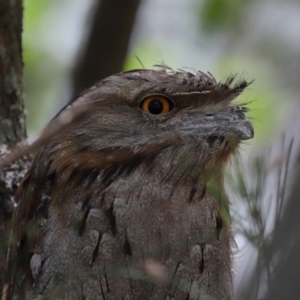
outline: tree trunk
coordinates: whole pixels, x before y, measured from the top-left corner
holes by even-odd
[[[102,0],[97,5],[93,18],[93,22],[86,46],[75,68],[73,82],[73,97],[78,96],[76,95],[97,82],[97,81],[121,71],[124,63],[136,14],[141,0],[128,0],[124,1],[114,0]]]
[[[21,39],[22,35],[23,7],[22,0],[1,0],[0,3],[0,157],[7,153],[9,148],[22,140],[26,137],[26,129],[24,108],[23,85],[23,68]],[[15,193],[20,180],[24,175],[28,167],[30,158],[26,157],[0,170],[0,268],[0,291],[2,288],[4,277],[5,261],[8,237],[8,231],[9,221],[11,218],[15,202]]]

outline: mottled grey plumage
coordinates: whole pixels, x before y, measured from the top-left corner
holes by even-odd
[[[217,83],[213,77],[200,72],[193,74],[166,68],[161,70],[136,70],[111,76],[86,91],[69,105],[90,105],[90,113],[87,117],[73,124],[54,137],[38,154],[20,189],[23,195],[17,216],[21,227],[17,234],[20,241],[18,248],[21,263],[15,277],[17,283],[14,292],[16,298],[33,299],[38,297],[61,299],[232,299],[231,250],[232,238],[230,230],[227,200],[223,188],[223,166],[241,141],[253,137],[253,128],[242,107],[236,107],[231,102],[249,84],[244,81],[232,85],[234,78],[230,78],[223,84]],[[143,112],[140,107],[140,101],[150,95],[165,95],[175,106],[168,114],[154,115]],[[147,266],[151,262],[160,267],[157,277]]]

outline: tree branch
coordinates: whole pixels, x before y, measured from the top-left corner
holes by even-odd
[[[73,97],[96,82],[108,76],[121,71],[124,63],[135,18],[141,0],[128,0],[124,1],[114,0],[103,0],[97,5],[89,38],[86,47],[82,56],[79,60],[74,72],[73,87]]]

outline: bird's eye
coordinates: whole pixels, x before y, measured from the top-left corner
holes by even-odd
[[[142,100],[140,104],[140,108],[145,112],[151,114],[165,114],[172,110],[174,106],[173,102],[166,97],[161,95],[151,95],[153,96],[149,96]]]

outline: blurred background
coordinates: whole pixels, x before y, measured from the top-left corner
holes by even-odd
[[[299,147],[300,79],[300,0],[128,0],[124,1],[112,0],[24,0],[25,13],[23,43],[25,70],[25,87],[28,129],[29,135],[33,135],[44,127],[60,108],[81,91],[99,80],[114,73],[135,68],[151,68],[156,64],[163,62],[173,68],[188,68],[212,73],[217,80],[224,81],[231,73],[254,81],[238,101],[248,104],[255,131],[255,138],[241,145],[240,157],[230,163],[228,170],[227,189],[230,196],[237,247],[234,251],[234,279],[236,299],[300,299],[300,289],[297,284],[300,279],[300,232],[299,209],[300,195],[297,183],[300,179],[298,152]]]

